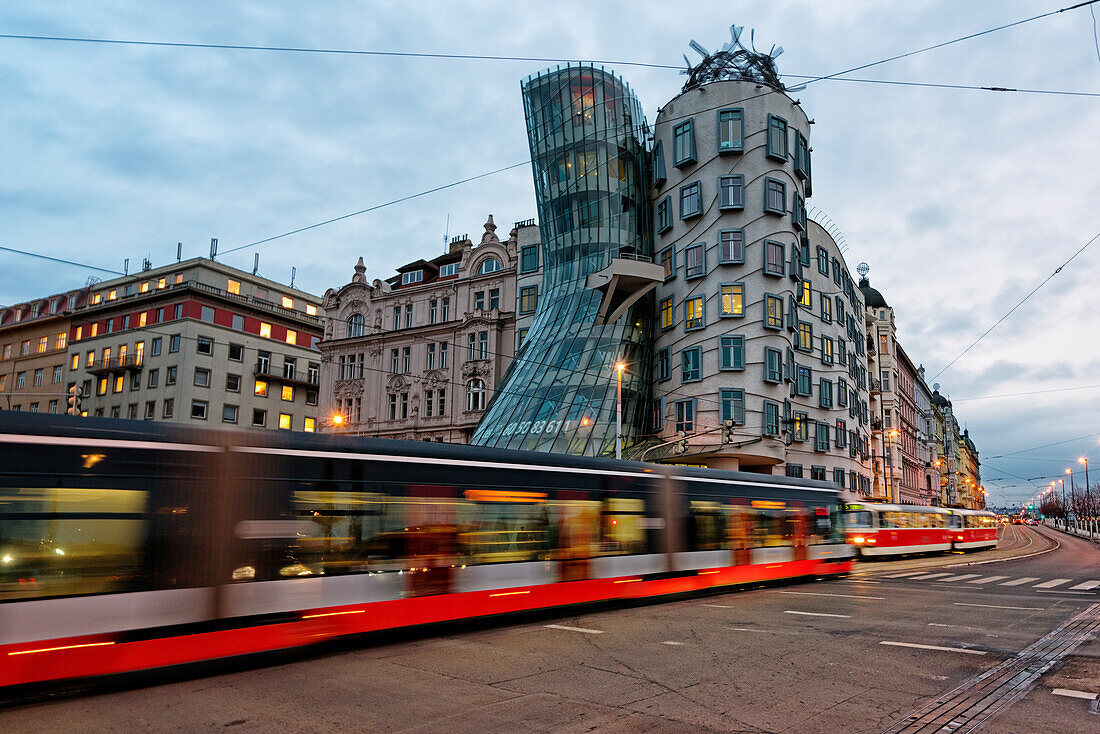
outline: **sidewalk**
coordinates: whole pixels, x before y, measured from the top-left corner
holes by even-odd
[[[1049,523],[1044,521],[1043,526],[1053,530],[1075,536],[1095,543],[1100,544],[1100,525],[1095,529],[1091,537],[1086,529],[1075,527],[1066,528],[1059,523]]]

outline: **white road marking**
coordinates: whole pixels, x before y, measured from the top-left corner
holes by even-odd
[[[1060,590],[1056,589],[1051,590],[1043,589],[1037,589],[1034,593],[1046,593],[1070,595],[1087,595],[1091,596],[1095,594],[1083,591]]]
[[[946,573],[934,573],[932,574],[928,574],[916,576],[909,579],[910,580],[926,580],[948,576],[951,575]]]
[[[1084,691],[1056,688],[1051,691],[1053,695],[1077,698],[1088,700],[1096,700],[1098,696],[1094,693]]]
[[[986,584],[992,582],[1011,578],[1007,576],[990,576],[988,577],[981,578],[966,582],[972,584]]]
[[[980,574],[966,574],[943,579],[941,579],[941,582],[953,583],[958,582],[963,580],[976,578],[980,576]]]
[[[773,634],[777,632],[770,630],[759,629],[743,628],[731,628],[735,631],[740,631],[756,633],[764,633]]]
[[[888,575],[883,578],[900,578],[910,576],[915,576],[919,574],[925,573],[927,571],[912,571],[903,573]]]
[[[846,615],[823,613],[806,612],[802,611],[785,610],[784,613],[795,615],[823,617],[840,618],[850,618],[851,615]]]
[[[851,583],[872,584],[877,584],[882,582],[876,581],[865,579],[854,579],[850,578],[848,579],[840,579],[840,581]]]
[[[945,651],[976,655],[986,655],[986,651],[972,650],[968,649],[911,643],[891,641],[880,641],[879,645],[895,646],[931,650]]]
[[[885,600],[884,597],[838,594],[807,592],[787,591],[778,591],[782,594],[797,595],[804,595],[828,597],[873,600]]]
[[[1044,588],[1050,588],[1064,584],[1072,580],[1071,579],[1061,578],[1033,585],[1035,586],[1033,587],[1039,589]]]
[[[955,605],[959,606],[1002,609],[1013,610],[1042,611],[1042,608],[1007,606],[981,604],[965,603],[960,603],[956,602]]]
[[[687,643],[676,641],[663,641],[661,644],[672,646],[681,646],[686,644]]]
[[[585,628],[574,627],[554,624],[545,625],[546,628],[562,630],[588,634],[603,634],[604,631]]]
[[[731,605],[708,604],[701,604],[700,606],[715,608],[735,608]]]
[[[1100,585],[1100,580],[1090,580],[1083,583],[1070,587],[1071,589],[1076,590],[1089,590],[1094,588]]]
[[[1027,577],[1023,578],[1017,579],[1010,581],[1006,581],[998,585],[1007,586],[1014,586],[1021,585],[1026,583],[1040,580],[1040,577]]]

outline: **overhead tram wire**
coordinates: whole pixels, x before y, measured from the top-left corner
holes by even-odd
[[[1100,231],[1088,241],[1017,303],[1007,312],[953,359],[932,378],[933,381],[945,372],[1005,320],[1075,259],[1079,255],[1100,237]]]
[[[125,275],[122,271],[115,270],[92,265],[62,258],[59,258],[30,251],[4,246],[0,246],[0,251],[3,251],[36,258],[58,263],[116,275]]]

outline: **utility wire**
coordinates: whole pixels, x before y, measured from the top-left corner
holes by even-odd
[[[932,382],[945,372],[1007,318],[1033,295],[1058,274],[1088,247],[1100,237],[1100,231],[1087,242],[1025,296],[974,341],[953,359],[932,378]]]
[[[873,79],[845,77],[831,77],[828,81],[861,83],[866,84],[892,85],[912,87],[951,89],[1008,93],[1034,94],[1068,96],[1095,97],[1100,97],[1100,93],[1063,90],[1052,90],[972,85]],[[795,79],[819,79],[813,76],[792,74],[782,74],[783,77]]]
[[[46,255],[39,253],[4,246],[0,246],[0,250],[13,253],[32,257],[63,264],[71,265],[92,270],[118,275],[125,275],[122,271],[113,270],[70,260]]]
[[[951,399],[952,403],[979,400],[996,399],[1025,396],[1071,391],[1095,389],[1100,388],[1100,384],[1094,385],[1060,388],[1024,392],[1009,394],[979,396],[967,398],[961,398]]]
[[[1007,458],[1016,455],[1073,442],[1097,436],[1099,434],[1091,433],[1073,438],[1016,451],[1006,453],[987,457],[990,459]]]

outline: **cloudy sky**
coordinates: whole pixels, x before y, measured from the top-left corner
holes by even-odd
[[[527,160],[519,80],[547,63],[432,59],[83,44],[0,38],[0,245],[120,270],[124,259],[170,262],[180,241],[186,256],[204,255],[213,236],[224,250]],[[814,205],[844,232],[850,268],[866,260],[872,282],[896,309],[899,339],[931,378],[1099,231],[1100,98],[988,92],[822,81],[797,94],[813,119]],[[783,45],[778,67],[785,74],[823,75],[1064,7],[1070,0],[875,1],[569,2],[389,3],[207,2],[167,3],[7,0],[0,5],[0,34],[534,57],[679,64],[691,38],[712,50],[726,40],[731,22],[756,29],[757,46]],[[1100,279],[1100,241],[1086,250],[937,380],[981,450],[984,477],[994,503],[1020,501],[1083,454],[1100,460],[1100,301],[1091,285]],[[449,214],[450,234],[477,233],[490,212],[505,233],[510,222],[536,216],[529,169],[519,168],[229,255],[223,260],[248,269],[259,251],[262,275],[286,282],[296,265],[298,286],[318,293],[347,281],[360,254],[371,277],[386,277],[401,263],[440,252]],[[858,78],[1100,93],[1100,60],[1087,7],[860,72]],[[0,305],[75,287],[97,272],[0,251]],[[610,63],[635,87],[650,120],[684,82],[676,71]]]

